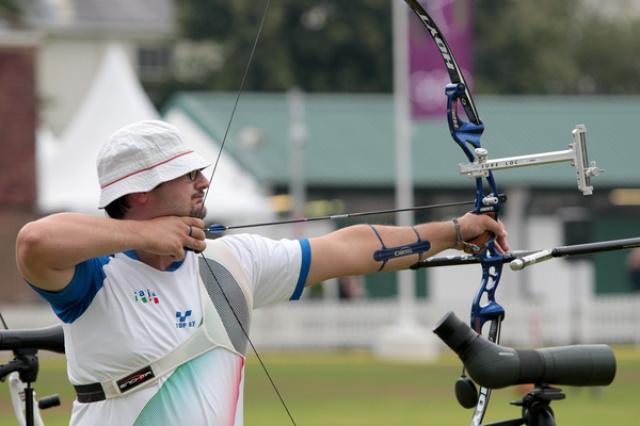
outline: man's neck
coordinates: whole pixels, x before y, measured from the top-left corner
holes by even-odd
[[[157,255],[141,250],[134,250],[135,253],[139,261],[153,268],[157,269],[161,271],[165,271],[171,267],[176,260],[174,257],[165,255]]]

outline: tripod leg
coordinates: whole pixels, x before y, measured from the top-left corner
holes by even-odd
[[[8,379],[13,406],[19,426],[25,426],[29,424],[37,426],[43,426],[43,422],[37,405],[35,399],[35,393],[32,388],[32,395],[30,399],[32,403],[33,410],[29,410],[27,406],[27,401],[25,391],[26,384],[20,380],[17,372],[9,374]],[[29,419],[29,412],[33,413],[31,423],[28,423]]]
[[[25,402],[25,408],[26,426],[34,426],[34,396],[33,389],[28,382],[24,390]]]

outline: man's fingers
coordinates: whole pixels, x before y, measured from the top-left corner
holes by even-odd
[[[203,229],[204,227],[204,223],[201,219],[189,217],[185,222],[188,226],[187,230],[185,231],[187,235],[187,240],[185,244],[185,249],[198,253],[202,251],[206,248],[206,234]]]
[[[469,243],[478,246],[482,246],[488,242],[493,236],[493,234],[492,233],[487,231],[480,235],[467,241]]]
[[[175,260],[183,260],[185,256],[184,250],[203,251],[206,247],[204,225],[204,221],[197,218],[191,217],[163,216],[147,222],[150,226],[148,234],[150,237],[148,246],[144,248],[151,253],[171,256]]]
[[[489,241],[495,236],[496,240],[495,245],[496,249],[499,253],[503,253],[508,250],[508,244],[506,240],[507,234],[502,222],[494,220],[495,214],[491,213],[476,215],[478,214],[468,213],[464,217],[459,219],[461,225],[461,235],[463,240],[470,244],[481,247]],[[468,247],[464,247],[464,252],[470,252]],[[475,254],[480,253],[484,250],[472,252]]]
[[[497,238],[495,246],[500,253],[503,254],[508,251],[509,251],[509,245],[506,239],[506,232],[504,236],[500,236]]]

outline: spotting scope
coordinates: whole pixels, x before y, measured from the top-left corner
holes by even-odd
[[[65,352],[64,341],[64,334],[62,325],[56,325],[51,327],[36,329],[4,330],[0,330],[0,350],[10,350],[22,348],[40,349],[63,353]]]
[[[578,386],[607,386],[613,381],[616,371],[616,359],[610,347],[606,345],[576,345],[538,349],[517,350],[493,343],[480,335],[450,311],[441,319],[433,330],[461,359],[469,376],[478,384],[489,389],[497,389],[524,383]]]

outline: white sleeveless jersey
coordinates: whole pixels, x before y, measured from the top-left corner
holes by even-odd
[[[215,348],[167,373],[152,383],[118,397],[90,403],[74,402],[71,424],[86,425],[148,425],[179,424],[236,426],[242,424],[244,359],[247,343],[238,319],[249,333],[251,310],[271,303],[299,298],[305,283],[310,262],[309,241],[276,241],[253,235],[241,234],[208,241],[208,248],[203,252],[205,259],[188,251],[185,261],[177,262],[167,271],[159,271],[137,260],[133,252],[122,253],[85,262],[78,266],[73,280],[69,286],[59,293],[36,290],[50,302],[55,312],[63,321],[69,380],[73,385],[84,385],[118,378],[145,367],[177,347],[192,335],[203,323],[203,304],[200,298],[199,275],[214,306],[219,324]]]

